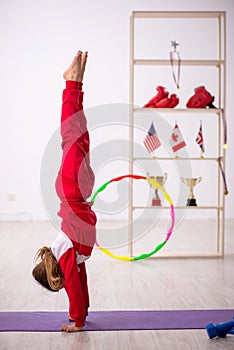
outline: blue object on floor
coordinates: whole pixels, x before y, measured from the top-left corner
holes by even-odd
[[[210,339],[214,338],[215,337],[226,337],[227,334],[234,334],[234,318],[233,316],[233,320],[228,322],[223,323],[219,323],[215,325],[212,323],[207,324],[206,327],[207,333]]]

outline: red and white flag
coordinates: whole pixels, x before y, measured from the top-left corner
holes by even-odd
[[[144,140],[144,144],[149,153],[153,152],[155,150],[162,145],[157,135],[153,122],[152,123]]]
[[[176,152],[182,148],[186,146],[186,144],[183,138],[179,128],[177,124],[178,123],[176,123],[172,133],[171,136],[170,140],[170,144],[174,152]]]
[[[195,140],[201,149],[201,153],[202,155],[205,151],[204,144],[203,134],[202,127],[202,123],[200,120],[200,125],[196,140]]]

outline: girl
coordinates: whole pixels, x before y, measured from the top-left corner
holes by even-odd
[[[63,153],[61,165],[55,184],[57,194],[61,201],[59,215],[62,219],[61,227],[61,231],[55,241],[52,243],[50,248],[46,247],[40,248],[35,259],[39,260],[32,273],[35,279],[44,287],[51,291],[58,291],[64,287],[67,293],[69,301],[69,319],[76,322],[72,325],[62,325],[62,330],[68,332],[74,332],[81,331],[88,313],[89,303],[89,297],[85,265],[85,261],[90,257],[96,238],[96,232],[95,228],[96,220],[96,214],[91,210],[91,206],[86,200],[91,194],[94,183],[94,175],[90,166],[89,151],[89,136],[86,119],[83,110],[83,100],[82,83],[87,57],[87,52],[78,51],[71,64],[65,72],[63,76],[66,81],[66,87],[63,94],[61,125],[62,147]]]

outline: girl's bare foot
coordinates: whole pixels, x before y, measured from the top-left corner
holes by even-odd
[[[72,332],[78,332],[82,331],[82,327],[76,327],[74,323],[73,325],[62,325],[61,330],[65,332],[71,333]]]
[[[64,71],[63,78],[66,80],[70,80],[80,82],[82,82],[86,64],[88,52],[87,51],[83,53],[80,51],[78,51],[73,60],[71,64],[65,72]]]

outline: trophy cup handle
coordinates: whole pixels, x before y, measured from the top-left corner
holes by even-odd
[[[163,184],[164,185],[167,179],[168,175],[165,171],[164,175],[164,179]]]
[[[181,177],[181,181],[185,184],[186,184],[186,179],[183,177]]]
[[[202,177],[198,177],[200,178],[197,178],[196,185],[202,181]]]

